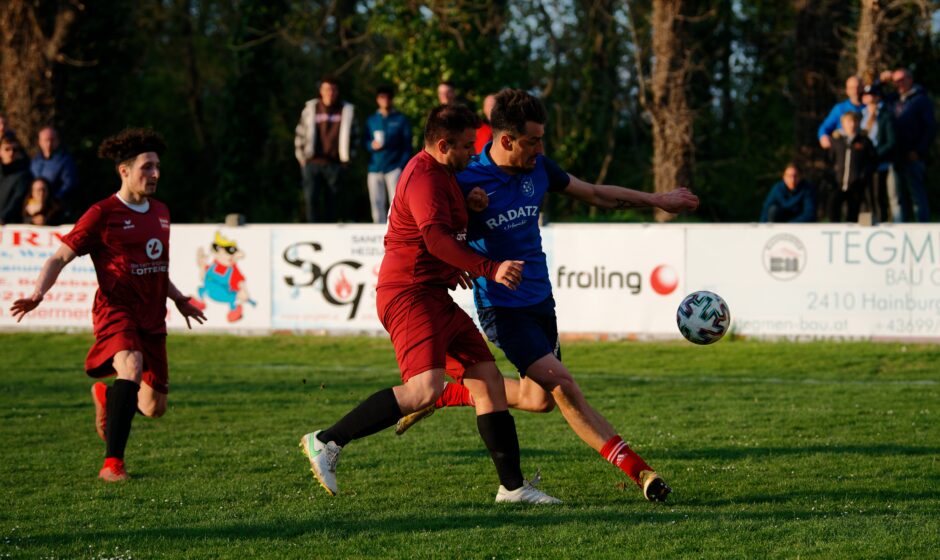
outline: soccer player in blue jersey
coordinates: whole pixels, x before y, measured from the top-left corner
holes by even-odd
[[[498,93],[491,117],[493,140],[457,178],[471,209],[468,240],[476,252],[495,260],[524,260],[523,281],[514,292],[482,277],[474,280],[474,297],[481,325],[490,340],[503,351],[520,373],[520,380],[504,378],[510,407],[535,412],[549,412],[556,404],[575,433],[606,460],[625,472],[642,490],[648,501],[664,501],[672,490],[656,472],[628,446],[609,422],[588,403],[576,381],[561,361],[554,302],[545,255],[542,249],[539,222],[540,207],[547,192],[560,193],[601,208],[657,207],[671,213],[695,210],[699,199],[685,187],[665,193],[649,193],[608,185],[591,184],[565,172],[542,153],[547,113],[539,99],[521,90],[505,89]],[[472,405],[472,400],[464,387],[450,383],[434,407]],[[396,431],[399,435],[435,409],[430,407],[402,419]]]

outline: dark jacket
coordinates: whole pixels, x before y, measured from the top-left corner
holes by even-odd
[[[876,119],[877,124],[876,137],[870,138],[875,146],[879,163],[892,161],[897,147],[897,137],[895,120],[890,106],[882,102],[883,103],[879,103]],[[863,115],[863,127],[864,122],[867,118],[867,108]]]
[[[34,157],[30,165],[30,169],[33,177],[40,177],[46,179],[50,187],[50,194],[58,200],[70,200],[69,197],[75,194],[77,183],[77,175],[74,162],[71,156],[60,147],[52,153],[49,159],[44,158],[41,152]]]
[[[908,152],[915,151],[921,160],[926,160],[930,146],[937,134],[937,125],[932,102],[921,85],[914,85],[906,97],[902,98],[896,93],[890,96],[885,100],[893,104],[893,111],[896,121],[897,146],[896,157],[897,161],[906,161]]]
[[[25,198],[29,192],[32,178],[29,169],[29,162],[25,157],[12,162],[8,165],[0,165],[0,224],[20,223],[22,219],[22,210]]]
[[[806,180],[801,180],[793,191],[788,188],[782,179],[772,187],[765,200],[761,214],[760,222],[769,222],[773,216],[774,221],[784,221],[792,223],[800,223],[815,222],[817,213],[817,195],[815,185]]]
[[[863,134],[857,134],[850,140],[842,134],[836,134],[832,140],[832,147],[829,151],[834,168],[837,187],[842,191],[849,191],[856,183],[868,181],[875,169],[878,159],[877,153],[870,140]]]

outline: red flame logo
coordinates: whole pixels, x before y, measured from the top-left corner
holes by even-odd
[[[340,271],[340,278],[338,282],[334,285],[334,291],[337,296],[339,300],[344,300],[350,296],[352,292],[352,285],[347,279],[342,271]]]

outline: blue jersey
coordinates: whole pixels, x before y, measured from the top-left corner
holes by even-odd
[[[540,155],[532,171],[513,175],[505,172],[489,159],[490,143],[472,160],[467,169],[457,175],[457,180],[465,196],[475,187],[483,188],[489,197],[489,206],[481,212],[470,212],[467,236],[470,246],[477,252],[495,261],[524,260],[523,281],[514,292],[490,279],[478,278],[474,281],[474,296],[477,307],[520,307],[538,304],[551,296],[551,285],[539,227],[541,205],[546,192],[565,190],[571,178],[551,160]]]

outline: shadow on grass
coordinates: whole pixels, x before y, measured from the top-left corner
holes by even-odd
[[[685,460],[704,459],[722,460],[752,458],[764,458],[785,455],[825,454],[842,455],[891,456],[919,456],[940,454],[940,447],[928,447],[888,444],[873,444],[871,445],[817,445],[778,447],[731,447],[678,450],[658,450],[655,454],[658,460],[664,458]]]
[[[805,510],[717,513],[710,508],[702,511],[680,512],[658,508],[631,512],[613,508],[609,511],[581,511],[569,506],[554,507],[550,510],[534,511],[532,506],[495,506],[490,512],[461,513],[452,508],[447,515],[413,513],[389,517],[351,513],[340,515],[333,511],[328,515],[313,511],[306,520],[293,518],[267,523],[238,523],[209,527],[168,527],[88,531],[83,533],[67,532],[29,536],[30,545],[64,546],[88,542],[102,542],[113,539],[190,541],[204,543],[208,541],[234,541],[286,539],[314,535],[319,539],[367,538],[371,535],[385,535],[509,528],[520,523],[549,530],[574,524],[615,527],[626,525],[649,524],[665,526],[680,523],[712,523],[719,517],[737,521],[761,523],[769,521],[796,520],[802,521],[835,517],[839,513]],[[892,509],[867,509],[866,515],[897,515]]]

